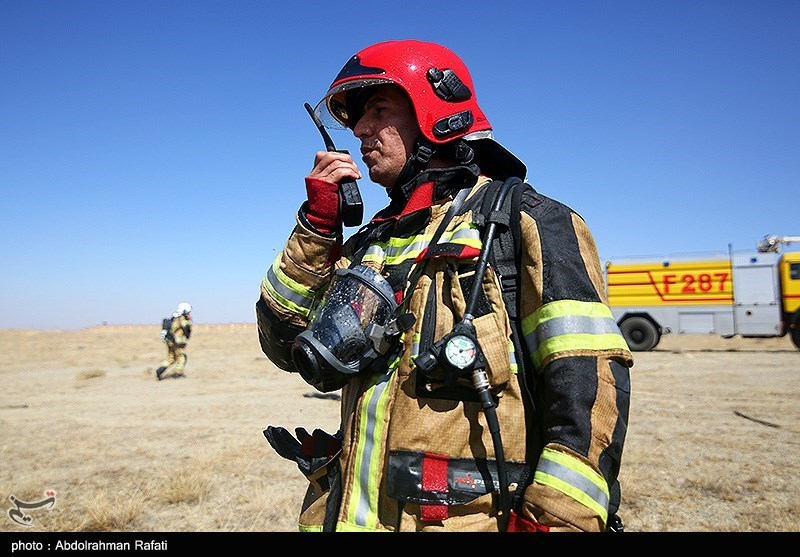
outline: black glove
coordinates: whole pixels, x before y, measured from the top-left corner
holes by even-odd
[[[285,458],[296,462],[301,472],[308,477],[312,475],[327,464],[339,454],[342,446],[342,438],[338,431],[334,436],[316,428],[310,435],[305,428],[299,427],[295,429],[296,438],[283,427],[268,426],[263,432],[268,442],[279,455]]]

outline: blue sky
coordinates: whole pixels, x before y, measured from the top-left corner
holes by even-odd
[[[279,6],[267,0],[0,0],[0,328],[74,329],[101,324],[159,324],[180,300],[193,303],[196,323],[252,323],[260,279],[287,237],[304,196],[303,180],[322,142],[302,104],[315,104],[348,58],[365,46],[382,40],[412,38],[440,42],[457,52],[470,67],[479,103],[494,127],[496,138],[528,164],[528,180],[541,192],[570,205],[587,220],[603,257],[751,249],[763,235],[800,235],[800,1],[624,0],[405,2],[292,2]],[[385,193],[366,179],[359,182],[368,215],[384,206]],[[337,147],[357,151],[357,144],[347,131],[333,131]]]

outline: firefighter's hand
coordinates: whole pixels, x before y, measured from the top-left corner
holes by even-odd
[[[342,222],[339,208],[338,183],[347,180],[354,180],[362,177],[349,154],[335,152],[321,151],[316,154],[314,167],[305,180],[308,203],[304,207],[304,213],[310,224],[320,232],[329,233],[341,230]]]
[[[308,177],[335,184],[345,181],[354,181],[361,178],[361,174],[352,158],[351,154],[332,151],[318,151],[315,157],[314,166]]]

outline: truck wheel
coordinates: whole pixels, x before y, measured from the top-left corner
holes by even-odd
[[[800,326],[798,326],[791,330],[791,337],[792,341],[797,348],[800,349]]]
[[[653,349],[658,343],[660,339],[660,335],[654,324],[649,320],[643,317],[629,317],[623,321],[619,328],[631,351],[648,351]]]

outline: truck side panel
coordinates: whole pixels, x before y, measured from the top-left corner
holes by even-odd
[[[800,310],[800,251],[796,252],[788,252],[784,254],[779,265],[780,271],[780,280],[782,288],[784,313],[789,316]]]
[[[775,337],[789,333],[795,345],[800,349],[800,252],[786,252],[760,249],[754,252],[718,253],[701,256],[685,255],[661,259],[653,258],[617,258],[606,261],[605,276],[608,302],[612,312],[630,345],[638,345],[640,350],[650,350],[658,341],[658,334],[678,333],[717,334],[727,337],[737,335],[756,337]]]
[[[743,253],[734,255],[733,264],[735,291],[734,299],[736,332],[744,336],[776,336],[782,334],[782,304],[778,273],[778,265],[780,257],[779,253],[757,253],[747,254]]]
[[[716,334],[727,336],[734,334],[733,313],[729,306],[716,306],[712,308],[700,306],[616,306],[611,307],[612,314],[618,323],[625,316],[646,314],[660,327],[663,334],[677,333],[688,334]]]
[[[680,307],[693,306],[731,306],[733,301],[731,261],[726,260],[678,261],[665,260],[632,264],[616,264],[610,261],[606,265],[609,304],[613,306],[676,306]]]
[[[680,333],[734,335],[733,310],[732,269],[729,258],[721,255],[702,259],[624,260],[606,262],[606,278],[608,298],[613,314],[618,321],[626,315],[646,315],[653,319],[663,334]]]

